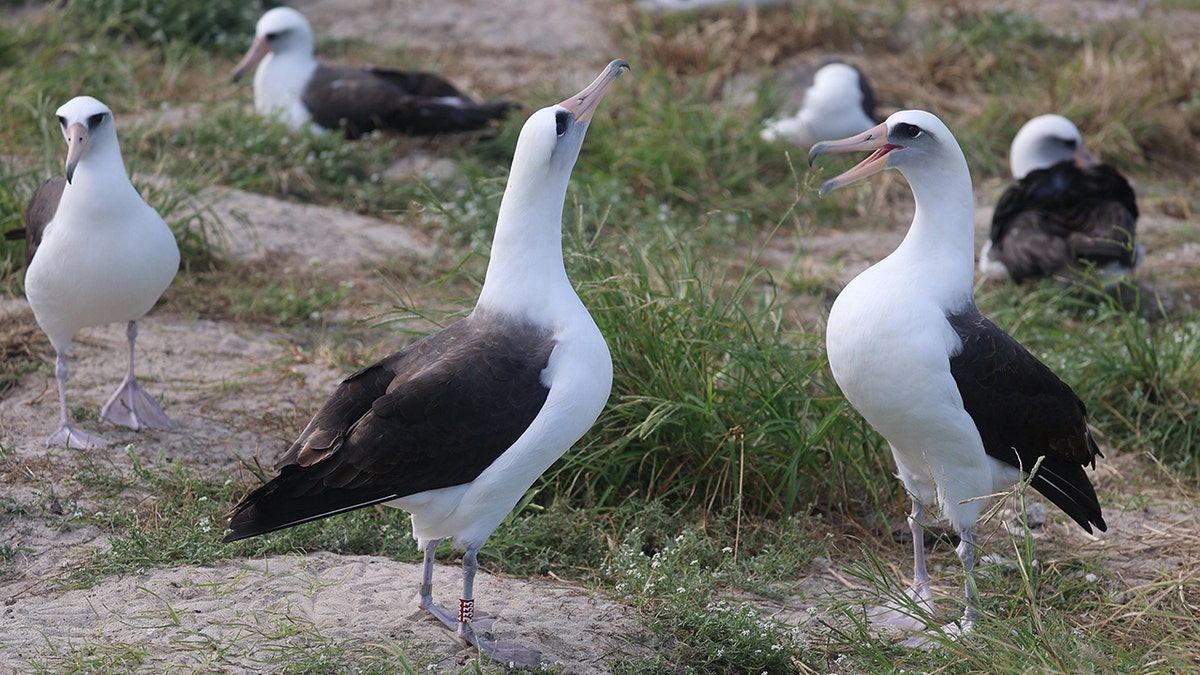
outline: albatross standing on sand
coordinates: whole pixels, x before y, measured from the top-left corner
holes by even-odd
[[[80,95],[56,110],[68,148],[65,177],[51,178],[36,190],[26,210],[26,228],[6,233],[6,238],[26,238],[28,264],[24,289],[36,319],[56,350],[56,378],[59,396],[60,426],[47,440],[47,447],[63,445],[80,450],[110,445],[102,436],[81,431],[71,424],[66,404],[67,355],[75,334],[84,327],[126,321],[130,363],[122,383],[102,408],[100,419],[132,428],[172,428],[176,426],[138,382],[134,372],[137,320],[151,309],[178,271],[180,256],[173,233],[154,208],[145,202],[129,180],[121,155],[111,110],[95,98]]]
[[[926,605],[932,597],[924,558],[923,531],[929,508],[938,508],[962,538],[957,552],[966,571],[966,609],[962,624],[951,630],[968,632],[979,617],[972,574],[975,552],[973,529],[986,503],[981,497],[1011,488],[1041,462],[1029,483],[1087,531],[1107,529],[1092,485],[1083,469],[1101,455],[1087,425],[1085,406],[1071,389],[1023,347],[979,312],[973,297],[974,206],[970,174],[963,152],[947,127],[935,116],[925,111],[901,111],[862,134],[843,140],[819,143],[810,150],[809,161],[824,153],[871,151],[870,157],[821,186],[821,195],[887,168],[897,169],[910,184],[917,208],[907,236],[894,252],[853,279],[835,300],[827,322],[827,352],[832,373],[848,400],[889,443],[901,479],[913,502],[909,523],[913,534],[914,582],[908,594],[915,601]]]
[[[1143,248],[1135,244],[1138,210],[1134,191],[1124,177],[1110,165],[1099,163],[1084,143],[1079,130],[1069,119],[1059,115],[1042,115],[1029,120],[1015,136],[1010,149],[1010,166],[1015,182],[1003,193],[994,211],[989,239],[981,248],[979,269],[986,277],[1021,282],[1084,266],[1094,266],[1104,282],[1126,276],[1142,261]]]
[[[536,479],[592,426],[609,398],[613,369],[606,342],[567,278],[561,253],[561,220],[567,186],[590,120],[602,98],[628,64],[615,60],[580,94],[534,113],[522,128],[499,213],[489,266],[477,305],[468,317],[393,354],[344,380],[277,464],[280,474],[236,505],[225,542],[241,539],[382,502],[409,511],[418,548],[425,552],[420,604],[463,638],[497,660],[536,663],[538,652],[486,639],[473,630],[473,588],[477,551]],[[445,537],[464,550],[462,599],[455,613],[433,603],[432,578],[435,550]]]
[[[837,139],[856,134],[876,125],[874,95],[864,75],[854,66],[840,62],[833,62],[823,66],[813,74],[812,83],[806,90],[801,108],[794,116],[771,120],[765,123],[760,135],[764,140],[773,142],[785,140],[805,149],[819,141]]]
[[[504,117],[516,105],[509,102],[476,102],[444,79],[428,73],[406,72],[371,66],[362,68],[327,66],[314,60],[314,39],[310,24],[300,12],[288,7],[277,7],[266,12],[258,21],[252,46],[232,74],[235,82],[248,70],[258,64],[254,79],[255,110],[263,116],[279,116],[294,132],[311,123],[316,130],[335,130],[343,125],[348,138],[356,138],[377,129],[392,130],[418,135],[468,131],[484,128],[491,120]]]

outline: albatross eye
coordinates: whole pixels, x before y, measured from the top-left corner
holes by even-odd
[[[907,123],[902,123],[897,125],[896,129],[898,133],[909,138],[915,139],[922,135],[923,131],[919,126]]]
[[[87,122],[89,130],[93,130],[103,121],[105,114],[103,113],[98,113],[89,117]]]
[[[565,132],[567,128],[569,120],[569,113],[565,111],[560,111],[556,113],[556,134],[561,137]]]
[[[64,116],[58,115],[57,118],[59,122],[61,127],[66,128],[68,124],[67,120]]]
[[[280,36],[281,32],[275,31],[277,32],[270,32],[264,35],[265,40],[269,42],[273,42]]]

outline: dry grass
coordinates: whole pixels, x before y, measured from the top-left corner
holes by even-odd
[[[13,313],[5,312],[0,314],[0,398],[15,386],[21,377],[41,364],[53,360],[53,351],[36,323],[29,309]]]
[[[629,15],[625,29],[638,36],[646,59],[682,77],[703,77],[713,100],[724,98],[735,75],[804,63],[817,63],[836,53],[859,64],[873,84],[883,114],[900,108],[926,108],[948,119],[960,137],[980,137],[964,143],[977,171],[1004,176],[1008,143],[1017,128],[1033,115],[1056,110],[1075,120],[1090,143],[1115,165],[1161,177],[1188,172],[1200,143],[1200,57],[1189,41],[1172,41],[1145,23],[1121,22],[1070,29],[1043,24],[1039,16],[997,9],[994,4],[962,0],[923,4],[905,12],[866,3],[797,3],[790,9],[712,12],[690,17]]]

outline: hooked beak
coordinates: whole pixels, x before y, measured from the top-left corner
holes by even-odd
[[[245,72],[254,67],[270,50],[270,44],[264,37],[256,36],[250,48],[242,60],[235,68],[232,74],[232,82],[238,82]]]
[[[808,158],[810,167],[817,155],[861,151],[873,151],[871,155],[849,170],[825,182],[819,189],[819,195],[823,196],[836,189],[877,173],[887,167],[887,154],[904,146],[889,143],[887,139],[887,127],[885,122],[858,135],[841,140],[819,142],[811,148]]]
[[[1077,165],[1082,168],[1091,168],[1100,164],[1098,159],[1082,141],[1074,155],[1074,159]]]
[[[67,183],[71,183],[77,165],[87,149],[90,139],[89,131],[84,124],[76,122],[69,125],[66,131],[68,146],[68,152],[65,166]]]
[[[630,70],[630,65],[624,60],[618,59],[612,61],[595,80],[579,93],[563,101],[559,105],[574,113],[577,123],[587,123],[597,108],[600,102],[610,87],[625,70]]]

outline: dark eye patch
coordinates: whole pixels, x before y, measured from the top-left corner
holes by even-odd
[[[914,139],[920,136],[924,132],[919,126],[907,123],[899,123],[896,128],[897,132],[902,135]]]
[[[66,128],[67,124],[67,120],[64,116],[58,115],[57,118],[60,124],[63,128]]]
[[[556,134],[562,136],[565,132],[569,123],[569,118],[570,114],[566,111],[558,111],[556,114]]]
[[[88,118],[87,123],[89,130],[94,130],[103,120],[106,114],[102,113],[98,113],[93,115]]]
[[[281,34],[281,32],[270,32],[263,37],[269,42],[276,40]]]

